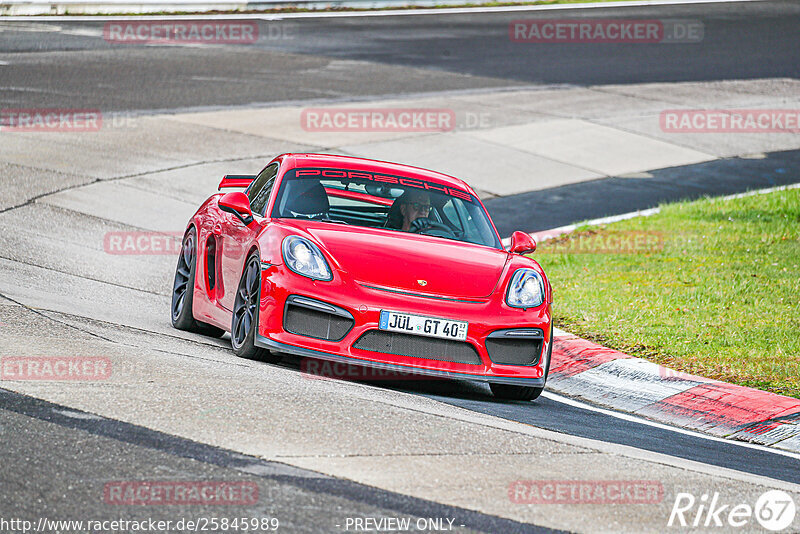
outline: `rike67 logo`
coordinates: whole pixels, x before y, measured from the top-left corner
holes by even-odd
[[[753,518],[764,529],[774,532],[785,530],[792,525],[796,514],[796,505],[792,496],[781,490],[768,490],[757,499],[754,506],[747,503],[723,503],[720,499],[719,493],[715,492],[709,499],[709,494],[703,494],[699,499],[689,493],[677,493],[668,522],[669,527],[713,528],[720,527],[728,529],[745,527],[752,524]]]

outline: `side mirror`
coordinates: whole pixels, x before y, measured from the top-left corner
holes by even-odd
[[[246,226],[254,221],[248,197],[243,192],[229,192],[222,196],[218,202],[219,208],[223,211],[234,214]]]
[[[509,252],[515,254],[525,254],[534,252],[536,249],[536,243],[533,237],[526,233],[519,231],[515,231],[511,237]]]

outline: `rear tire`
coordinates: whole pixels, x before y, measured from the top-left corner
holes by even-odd
[[[193,294],[195,282],[195,278],[197,251],[197,238],[196,231],[193,226],[184,237],[174,280],[171,307],[171,320],[174,328],[220,338],[225,333],[223,329],[198,321],[193,316]]]
[[[506,400],[516,400],[527,401],[537,399],[545,389],[544,385],[540,387],[522,386],[518,386],[495,383],[490,383],[490,389],[495,397]],[[551,323],[550,336],[550,342],[548,347],[547,358],[544,374],[545,384],[549,373],[553,343],[553,327]]]
[[[279,361],[280,357],[273,354],[267,350],[255,345],[255,338],[258,330],[260,302],[261,268],[260,255],[255,251],[246,261],[244,271],[237,290],[232,316],[231,333],[231,342],[234,353],[238,356],[243,358],[274,363]]]

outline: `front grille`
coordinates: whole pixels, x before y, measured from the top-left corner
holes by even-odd
[[[284,316],[284,329],[288,332],[299,335],[331,341],[338,341],[344,338],[354,325],[354,320],[349,318],[295,305],[290,302],[287,306]]]
[[[508,339],[487,337],[486,342],[486,346],[488,354],[493,363],[497,364],[512,365],[529,366],[537,364],[542,350],[543,343],[543,339]]]
[[[467,342],[454,341],[378,330],[370,330],[365,333],[354,343],[353,348],[388,354],[466,364],[480,365],[482,362],[475,348]]]

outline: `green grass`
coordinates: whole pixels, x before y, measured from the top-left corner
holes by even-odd
[[[583,227],[565,238],[542,242],[534,257],[542,264],[554,288],[554,310],[556,325],[582,337],[681,371],[800,398],[800,192],[795,189],[729,200],[710,199],[664,205],[658,214],[598,227]],[[634,253],[573,253],[581,244],[602,242],[612,233],[643,232],[664,237],[660,245]]]

